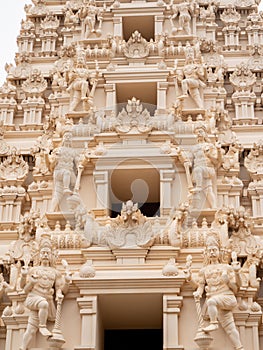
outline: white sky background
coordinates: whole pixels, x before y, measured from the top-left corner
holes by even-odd
[[[5,63],[14,63],[15,52],[17,52],[17,48],[16,39],[19,33],[20,28],[21,20],[25,18],[24,5],[31,3],[31,0],[1,0],[0,9],[0,85],[2,85],[5,80],[6,76],[6,72],[4,68]],[[258,8],[263,11],[263,0]]]

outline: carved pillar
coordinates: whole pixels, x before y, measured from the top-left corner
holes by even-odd
[[[45,105],[44,98],[43,100],[41,97],[34,99],[29,98],[22,101],[21,105],[24,111],[24,114],[23,125],[27,126],[28,125],[41,125],[42,119],[42,115]]]
[[[28,35],[24,35],[18,36],[17,40],[19,53],[28,52],[26,53],[33,52],[33,48],[34,44],[35,36],[34,34],[26,34]]]
[[[68,93],[64,92],[58,94],[55,92],[54,94],[50,94],[50,95],[48,98],[51,108],[51,115],[55,115],[61,117],[65,116],[65,115],[68,111],[69,101],[70,99]]]
[[[179,345],[179,341],[178,322],[180,312],[180,308],[182,305],[183,297],[175,295],[169,294],[171,295],[163,295],[163,350],[173,350],[184,349],[183,345]]]
[[[192,34],[195,35],[196,35],[196,27],[197,17],[195,13],[192,18]]]
[[[24,189],[21,186],[19,189],[13,186],[12,188],[10,187],[5,186],[1,194],[0,195],[0,209],[1,207],[0,220],[1,222],[8,223],[11,225],[13,222],[18,223],[20,219],[22,205],[25,199],[26,194]]]
[[[5,126],[9,126],[14,129],[14,125],[13,121],[15,113],[17,109],[17,102],[12,98],[4,100],[5,99],[0,99],[0,120],[3,121],[3,122]]]
[[[157,38],[161,36],[163,32],[163,26],[164,20],[164,16],[158,15],[159,16],[155,16],[154,29],[154,37]]]
[[[48,33],[40,36],[40,37],[42,41],[42,47],[41,51],[47,56],[51,54],[55,54],[56,46],[56,40],[58,36],[58,34],[56,33]]]
[[[26,329],[28,321],[28,314],[25,309],[24,305],[25,295],[24,293],[14,291],[8,293],[8,297],[11,302],[11,306],[7,306],[3,311],[2,318],[6,326],[7,331],[6,332],[6,345],[4,349],[7,350],[19,349],[23,335]]]
[[[258,185],[258,188],[256,188],[257,184],[257,182],[253,182],[249,184],[248,190],[248,194],[250,195],[252,203],[252,216],[255,217],[262,217],[263,215],[263,188]]]
[[[61,31],[61,32],[63,35],[63,46],[67,46],[73,41],[73,37],[74,33],[73,29],[64,29],[64,27]]]
[[[225,89],[222,87],[213,89],[209,86],[204,89],[204,95],[207,106],[216,106],[219,110],[223,110],[224,108],[226,97],[227,94]]]
[[[206,36],[209,40],[216,41],[216,32],[218,25],[216,24],[212,25],[207,25],[206,30]]]
[[[0,163],[0,176],[1,180],[0,193],[0,221],[7,226],[11,226],[15,223],[19,223],[20,219],[21,210],[26,196],[26,190],[22,186],[27,175],[28,175],[29,167],[28,163],[24,160],[19,151],[14,147],[9,153],[7,157],[4,161]]]
[[[236,119],[253,119],[255,118],[254,113],[254,104],[256,100],[256,96],[254,92],[247,94],[247,96],[242,95],[238,96],[238,92],[237,92],[232,95],[232,99],[235,105],[235,109]]]
[[[109,112],[117,110],[116,109],[116,85],[114,84],[105,84],[104,87],[106,94],[106,106],[105,110],[106,114],[110,113]],[[108,110],[108,113],[107,112]]]
[[[112,35],[122,38],[123,36],[122,19],[122,18],[123,17],[114,17],[113,19],[113,23],[114,27],[113,32],[114,34]]]
[[[101,212],[102,210],[105,211],[105,215],[108,212],[109,208],[109,188],[108,171],[95,171],[93,172],[94,182],[96,187],[97,201],[96,209],[95,211]]]
[[[14,86],[11,82],[7,80],[2,86],[0,89],[0,121],[5,125],[5,129],[8,130],[12,130],[15,128],[14,123],[14,116],[17,110],[16,91],[16,86]]]
[[[172,189],[172,185],[174,178],[175,174],[174,170],[160,170],[160,210],[162,215],[168,214],[170,211],[173,205],[172,204],[172,196],[173,198]]]
[[[74,350],[96,350],[97,321],[98,305],[98,300],[97,296],[86,296],[82,297],[76,299],[79,306],[80,310],[81,320],[81,342],[80,346],[75,347]]]
[[[262,313],[260,312],[256,313],[250,312],[246,313],[236,313],[234,314],[235,322],[240,334],[241,341],[245,349],[247,348],[250,349],[256,350],[260,350],[259,341],[259,325],[261,322]],[[250,334],[250,336],[247,335]]]
[[[235,90],[232,96],[232,99],[235,105],[235,114],[236,119],[255,119],[254,114],[254,105],[256,100],[256,96],[253,90],[254,85],[256,82],[256,76],[249,68],[246,64],[242,63],[236,67],[235,71],[231,74],[229,79]]]
[[[236,183],[235,182],[236,178],[229,178],[227,179],[228,183],[222,183],[218,184],[217,190],[218,206],[221,207],[232,207],[236,209],[240,207],[240,199],[242,192],[243,186],[242,182]]]
[[[157,85],[157,111],[160,113],[165,113],[167,108],[166,98],[167,94],[168,82],[158,82]]]
[[[31,208],[35,211],[39,211],[41,215],[43,215],[48,212],[50,212],[51,203],[52,199],[52,180],[50,179],[50,175],[46,175],[44,181],[43,178],[45,177],[39,176],[34,176],[34,182],[30,184],[28,188],[28,192],[30,196],[32,203]]]
[[[223,28],[224,38],[225,36],[225,42],[224,49],[227,50],[239,50],[241,49],[241,45],[239,43],[239,34],[241,30],[239,26],[235,25],[231,26]]]
[[[42,74],[38,69],[33,69],[30,75],[27,80],[22,84],[22,88],[26,95],[26,98],[22,101],[21,105],[24,111],[24,118],[23,123],[21,126],[22,129],[26,129],[31,128],[33,124],[37,127],[41,125],[42,119],[42,114],[44,110],[45,106],[45,101],[42,96],[47,87],[47,82],[44,78]]]

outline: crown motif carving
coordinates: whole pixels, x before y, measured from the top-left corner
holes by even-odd
[[[34,97],[36,98],[41,96],[46,89],[47,87],[47,83],[42,74],[38,69],[34,69],[30,74],[29,78],[22,84],[22,88],[25,93],[26,93],[27,97]]]
[[[68,8],[74,10],[79,10],[83,4],[83,0],[69,0],[66,2],[66,6],[65,6],[68,10]]]
[[[121,112],[117,115],[115,123],[116,130],[120,132],[128,132],[132,130],[132,129],[136,129],[140,132],[145,132],[151,130],[150,121],[150,117],[151,119],[150,112],[145,108],[143,108],[142,102],[134,97],[130,101],[129,99],[125,109],[123,108]]]
[[[20,182],[19,183],[23,182],[25,178],[28,173],[29,167],[27,162],[23,160],[23,158],[19,151],[14,147],[13,147],[8,154],[7,158],[0,164],[0,178],[3,182],[3,180],[8,183],[16,184],[16,182]]]
[[[34,33],[35,31],[35,26],[33,22],[29,19],[25,19],[27,20],[22,20],[21,24],[21,28],[20,33],[22,35],[30,35]]]
[[[143,38],[140,32],[136,30],[137,31],[133,32],[131,36],[123,49],[123,51],[124,55],[128,58],[144,58],[148,56],[149,54],[149,44],[146,39]]]
[[[235,6],[239,8],[248,8],[252,6],[258,5],[260,2],[260,0],[236,0],[234,3]]]
[[[241,18],[241,17],[240,13],[236,10],[235,6],[231,5],[229,5],[228,8],[224,9],[223,13],[221,14],[220,18],[226,26],[233,24],[235,24],[237,25]]]
[[[59,26],[59,21],[57,17],[53,15],[48,14],[41,22],[40,26],[43,31],[43,32],[47,33],[48,32],[52,32],[56,31],[56,30]]]
[[[263,50],[261,45],[255,44],[254,44],[252,48],[251,46],[250,53],[251,56],[247,62],[248,68],[254,71],[259,71],[263,69]]]
[[[253,11],[253,12],[248,15],[247,18],[247,25],[246,29],[248,30],[249,29],[256,28],[254,27],[261,26],[263,23],[263,19],[261,11],[260,13],[259,13],[254,10]]]
[[[40,217],[38,212],[31,211],[26,213],[20,217],[20,222],[17,228],[18,233],[19,237],[17,241],[12,242],[10,248],[8,252],[9,257],[13,260],[19,260],[24,262],[27,266],[33,259],[34,254],[37,250],[37,244],[35,240],[38,223]]]
[[[147,221],[145,216],[141,212],[138,208],[138,204],[134,204],[130,199],[125,203],[123,203],[121,213],[116,219],[112,219],[109,224],[107,224],[104,238],[107,244],[111,249],[130,248],[148,248],[154,244],[155,237],[151,222]]]
[[[253,147],[247,157],[245,157],[244,164],[250,174],[250,176],[254,179],[263,179],[263,140],[258,141],[258,142],[253,144]]]
[[[244,207],[240,207],[236,210],[230,209],[227,210],[227,217],[228,227],[230,238],[228,242],[230,250],[236,252],[237,256],[242,257],[254,257],[259,263],[259,259],[261,259],[263,251],[263,245],[261,241],[258,236],[252,235],[251,230],[253,222],[250,216]]]
[[[27,5],[27,3],[24,8],[27,15],[45,15],[49,13],[49,10],[47,6],[46,5],[46,1],[44,0],[32,0],[32,2],[34,5],[33,7],[32,4]]]
[[[252,92],[253,85],[254,85],[256,81],[256,77],[254,73],[251,72],[247,65],[243,62],[238,66],[237,67],[235,71],[230,75],[229,79],[231,83],[234,87],[237,93],[238,92]]]
[[[16,104],[15,98],[16,94],[16,86],[12,84],[9,80],[6,80],[2,86],[0,88],[0,102],[10,102],[8,103]]]
[[[227,8],[226,7],[220,16],[220,18],[225,25],[227,27],[232,26],[230,25],[237,26],[241,18],[241,16],[240,14],[233,5],[229,4]]]

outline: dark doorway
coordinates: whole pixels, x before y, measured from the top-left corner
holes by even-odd
[[[130,330],[105,330],[104,335],[104,350],[124,350],[122,349],[129,350],[143,350],[147,349],[156,350],[163,350],[163,333],[162,329],[139,329],[134,330],[128,329]]]

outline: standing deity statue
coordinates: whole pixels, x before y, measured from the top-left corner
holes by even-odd
[[[82,35],[84,39],[86,39],[93,33],[94,33],[98,36],[102,35],[101,34],[101,28],[103,19],[102,14],[102,12],[100,8],[96,6],[95,0],[89,0],[88,3],[84,4],[79,11],[79,17],[82,22]]]
[[[205,265],[199,272],[197,284],[198,286],[194,294],[195,300],[198,304],[205,290],[206,296],[207,312],[210,320],[210,324],[202,329],[203,332],[208,333],[218,329],[218,320],[226,332],[235,350],[244,350],[240,340],[240,336],[235,324],[233,316],[233,310],[237,305],[236,295],[240,281],[239,272],[241,265],[235,258],[231,265],[223,262],[220,256],[219,244],[215,236],[210,235],[207,240],[205,255],[207,260]]]
[[[64,133],[61,147],[55,148],[49,157],[50,166],[54,169],[53,177],[54,181],[54,186],[52,202],[52,211],[56,211],[62,199],[64,194],[71,194],[76,182],[76,171],[78,163],[78,159],[76,151],[72,147],[72,133],[68,131]]]
[[[63,276],[55,267],[54,256],[50,239],[42,236],[39,249],[38,258],[33,267],[23,266],[21,270],[21,279],[20,284],[27,296],[25,302],[25,306],[30,310],[27,327],[25,333],[24,333],[20,350],[26,350],[34,336],[38,330],[43,336],[50,337],[52,334],[47,327],[47,320],[54,321],[56,318],[56,309],[54,299],[55,298],[58,303],[62,301],[66,292],[67,292],[71,278],[70,274]]]
[[[206,197],[209,205],[213,209],[216,205],[216,169],[221,165],[222,161],[222,154],[221,147],[220,143],[212,143],[208,137],[205,128],[200,126],[195,129],[195,132],[197,136],[197,144],[193,146],[189,158],[185,162],[185,166],[187,169],[192,168],[191,181],[188,176],[188,180],[189,189],[194,191],[197,194],[203,193]]]
[[[174,4],[171,0],[170,7],[171,5],[172,14],[170,17],[170,21],[172,28],[172,33],[174,34],[178,31],[184,31],[187,35],[191,34],[191,28],[190,24],[191,24],[192,15],[193,15],[195,10],[196,4],[194,0],[186,0],[181,3],[177,4]],[[177,17],[178,15],[178,23],[179,27],[177,29],[174,22]]]
[[[205,80],[206,82],[206,68],[202,62],[197,63],[194,57],[194,50],[191,48],[186,50],[186,57],[184,67],[180,70],[178,70],[177,77],[178,82],[181,84],[183,94],[180,98],[187,98],[189,94],[197,105],[197,107],[202,109],[204,108],[203,101],[201,97],[201,91],[200,89],[206,86]]]
[[[82,110],[86,111],[93,107],[93,100],[95,91],[98,81],[98,70],[93,74],[87,67],[85,56],[86,54],[83,49],[79,48],[77,55],[77,62],[75,66],[70,69],[67,76],[68,82],[67,80],[68,86],[67,90],[70,94],[70,101],[69,110],[70,112],[75,111],[81,101],[82,103]]]

